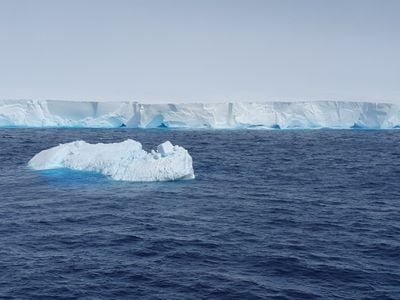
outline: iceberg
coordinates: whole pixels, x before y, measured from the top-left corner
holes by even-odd
[[[102,174],[114,180],[129,181],[166,181],[190,179],[195,179],[192,163],[192,159],[187,150],[182,147],[174,145],[168,141],[161,144],[157,147],[157,151],[146,152],[142,147],[141,143],[130,139],[118,143],[102,144],[104,143],[92,144],[82,141],[76,141],[64,144],[42,151],[35,155],[28,163],[29,167],[36,170],[43,170],[67,168],[73,170],[94,172]]]
[[[120,127],[137,128],[209,128],[236,129],[245,128],[280,129],[339,128],[337,129],[354,128],[387,129],[400,127],[400,105],[388,103],[326,101],[290,102],[259,102],[197,103],[165,104],[144,104],[132,101],[112,102],[86,102],[43,100],[0,100],[0,127],[67,127],[90,128],[116,128]]]

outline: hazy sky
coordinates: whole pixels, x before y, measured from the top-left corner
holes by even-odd
[[[314,0],[273,1],[263,0],[78,0],[0,0],[0,98],[59,99],[82,100],[134,100],[148,102],[300,100],[368,100],[400,102],[400,0]]]

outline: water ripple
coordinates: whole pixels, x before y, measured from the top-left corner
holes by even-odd
[[[400,185],[398,179],[400,172],[400,131],[349,130],[345,131],[222,131],[59,129],[0,129],[0,299],[400,299]],[[140,140],[147,150],[168,139],[187,148],[193,157],[196,180],[187,182],[141,183],[113,182],[101,176],[77,172],[34,172],[26,168],[26,162],[37,152],[60,143],[81,139],[91,142],[121,141],[128,138]]]

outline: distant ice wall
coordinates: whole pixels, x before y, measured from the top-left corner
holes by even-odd
[[[297,128],[364,128],[379,129],[400,128],[400,105],[385,103],[327,101],[311,102],[277,102],[255,103],[248,102],[163,104],[143,104],[136,102],[85,102],[42,100],[0,100],[0,127],[75,127],[108,128],[124,127],[139,128],[155,128],[159,127],[176,128],[272,128],[288,129]]]

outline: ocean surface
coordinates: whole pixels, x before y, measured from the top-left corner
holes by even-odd
[[[231,130],[210,131],[107,129],[0,129],[0,299],[400,299],[400,130],[295,130],[291,131]],[[62,143],[80,139],[90,142],[118,142],[128,138],[139,140],[148,151],[167,139],[188,149],[193,158],[196,179],[191,181],[152,183],[117,182],[95,174],[67,171],[32,171],[26,167],[28,160],[39,151]]]

